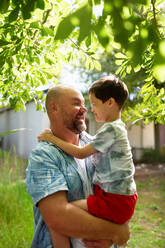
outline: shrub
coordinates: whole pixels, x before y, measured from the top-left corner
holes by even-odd
[[[140,160],[140,162],[147,163],[165,163],[165,149],[157,150],[158,149],[146,148],[148,149],[144,149],[142,156]]]

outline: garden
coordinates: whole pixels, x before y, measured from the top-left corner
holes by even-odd
[[[34,229],[32,202],[30,197],[26,190],[24,181],[25,177],[25,170],[27,165],[27,161],[18,157],[14,154],[0,150],[0,228],[0,248],[8,247],[9,248],[29,248],[30,246],[33,235],[33,227]],[[131,236],[127,247],[132,248],[165,248],[165,220],[164,216],[165,208],[165,165],[162,166],[158,165],[151,166],[151,165],[142,164],[137,166],[135,177],[136,180],[138,193],[139,197],[134,216],[130,222]]]
[[[135,175],[139,197],[135,213],[130,223],[131,235],[127,248],[165,248],[165,175],[164,171],[165,165],[165,155],[162,151],[164,145],[161,140],[160,125],[165,125],[165,11],[165,5],[164,0],[110,0],[18,0],[0,0],[0,113],[5,110],[27,111],[27,103],[34,102],[36,106],[36,111],[44,111],[45,91],[52,85],[61,84],[65,66],[71,75],[70,82],[74,77],[74,72],[78,73],[77,84],[84,83],[87,89],[96,80],[101,77],[113,73],[126,83],[130,93],[129,98],[123,112],[122,117],[125,123],[131,126],[136,124],[142,126],[154,123],[154,150],[147,150],[143,159],[136,167]],[[16,152],[0,150],[0,248],[29,248],[32,239],[34,226],[33,217],[32,201],[26,190],[25,183],[25,172],[27,165],[27,160],[17,157]],[[1,120],[0,131],[0,138],[18,130],[12,127],[7,118],[3,121],[0,115]],[[87,92],[83,92],[89,111],[90,111],[89,101]]]

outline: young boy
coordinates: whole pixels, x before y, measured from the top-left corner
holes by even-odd
[[[93,162],[96,168],[93,181],[94,187],[94,195],[90,195],[87,199],[77,201],[72,203],[77,206],[89,211],[92,214],[97,216],[114,222],[120,224],[127,222],[132,216],[134,211],[137,199],[136,186],[134,179],[134,174],[135,170],[132,158],[131,148],[128,141],[127,132],[125,128],[125,124],[121,121],[121,110],[128,96],[128,90],[125,84],[118,78],[114,75],[111,75],[101,78],[93,84],[89,90],[89,98],[95,118],[97,122],[106,122],[99,130],[93,138],[91,143],[82,148],[68,143],[56,137],[48,130],[41,134],[38,138],[39,141],[48,141],[53,143],[69,154],[76,158],[82,159],[93,154]]]

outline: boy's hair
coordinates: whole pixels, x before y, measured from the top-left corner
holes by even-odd
[[[118,104],[120,108],[122,108],[129,94],[128,91],[126,84],[114,75],[112,74],[108,75],[110,76],[106,76],[94,82],[94,84],[90,87],[89,92],[89,94],[92,93],[94,94],[96,98],[100,99],[103,103],[105,102],[112,97],[112,98],[116,99],[115,100]]]

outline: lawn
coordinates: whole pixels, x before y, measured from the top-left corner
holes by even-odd
[[[136,208],[135,213],[131,221],[130,228],[131,226],[131,236],[128,247],[135,248],[165,248],[165,176],[157,177],[153,177],[145,178],[145,180],[136,180],[138,193],[139,196]]]
[[[31,199],[26,190],[24,182],[25,173],[25,169],[27,165],[27,161],[19,158],[15,154],[11,155],[10,153],[4,152],[0,149],[0,248],[30,248],[30,245],[33,233],[33,219],[32,204]]]
[[[25,170],[28,162],[18,158],[14,155],[12,155],[0,151],[0,224],[0,248],[29,248],[33,234],[33,222],[32,203],[30,197],[26,191],[24,182]],[[165,178],[164,174],[151,177],[139,178],[136,180],[139,197],[135,213],[130,223],[131,233],[131,237],[127,247],[132,248],[165,248]]]

